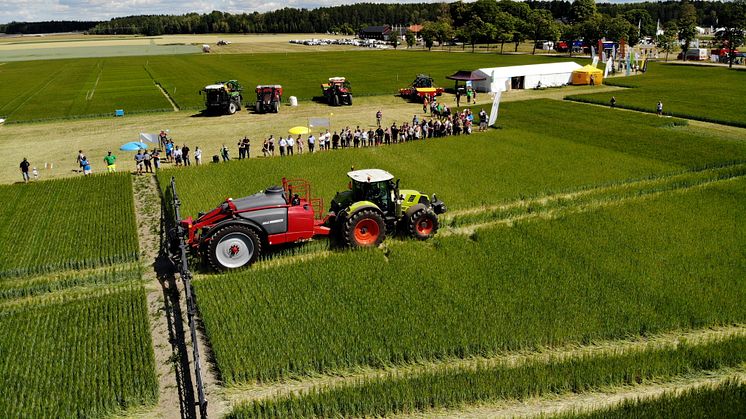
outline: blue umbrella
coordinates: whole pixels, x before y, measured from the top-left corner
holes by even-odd
[[[120,148],[120,150],[125,151],[137,151],[140,149],[147,149],[148,145],[142,142],[128,142],[130,143],[123,144]]]

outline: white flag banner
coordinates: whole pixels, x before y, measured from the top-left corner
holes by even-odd
[[[498,90],[495,95],[490,113],[488,122],[488,126],[491,126],[495,124],[498,114],[499,104],[501,96],[501,90]]]
[[[594,67],[596,67],[599,61],[599,59],[597,55],[593,57],[593,60],[591,65]]]
[[[139,134],[139,139],[144,142],[149,142],[153,143],[158,142],[158,135],[156,134],[142,133]]]
[[[309,126],[310,128],[319,127],[325,127],[329,128],[331,126],[330,123],[330,118],[312,117],[310,118],[309,119]]]
[[[609,72],[611,72],[613,68],[613,60],[609,59],[608,61],[607,59],[606,65],[604,71],[603,77],[605,78],[608,76]]]

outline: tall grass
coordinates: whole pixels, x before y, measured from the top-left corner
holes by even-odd
[[[4,417],[95,417],[118,412],[124,409],[156,403],[158,388],[144,289],[139,286],[107,290],[77,299],[26,306],[21,309],[0,310],[0,328],[3,334],[0,344],[0,409]]]
[[[383,366],[424,360],[494,354],[503,351],[641,335],[676,328],[692,328],[746,321],[744,305],[746,265],[743,242],[746,232],[746,184],[742,179],[592,212],[572,215],[557,220],[520,223],[510,228],[483,229],[470,236],[437,237],[429,242],[391,242],[382,250],[337,253],[328,257],[264,269],[253,269],[199,279],[195,284],[199,307],[223,382],[231,384],[342,370],[361,365]]]
[[[425,412],[436,409],[455,409],[464,405],[508,399],[521,399],[552,394],[596,390],[608,385],[632,385],[654,379],[663,379],[694,372],[737,366],[746,360],[746,337],[733,337],[719,342],[697,346],[683,344],[678,347],[667,347],[623,354],[588,356],[567,360],[553,359],[546,363],[537,361],[513,367],[503,365],[435,370],[416,375],[404,373],[363,380],[350,385],[313,389],[305,393],[242,404],[229,413],[228,418],[378,417],[399,413]],[[725,404],[743,409],[743,401]],[[744,392],[742,387],[728,394],[740,395]],[[700,406],[698,411],[705,412],[704,406]],[[644,409],[651,414],[653,409]]]

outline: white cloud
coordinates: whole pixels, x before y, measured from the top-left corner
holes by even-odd
[[[146,14],[183,14],[192,12],[205,13],[215,10],[234,13],[249,12],[257,11],[262,12],[286,7],[301,8],[312,8],[362,2],[367,0],[297,0],[275,1],[249,0],[189,0],[185,1],[173,0],[14,0],[0,0],[0,23],[7,23],[11,21],[81,20],[106,20],[116,17]],[[390,3],[415,2],[427,2],[433,0],[372,0],[377,2]]]

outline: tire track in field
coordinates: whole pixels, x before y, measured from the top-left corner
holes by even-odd
[[[92,100],[94,95],[101,76],[103,71],[103,67],[100,63],[99,66],[99,72],[92,88],[93,89],[86,93],[86,100],[88,101]]]
[[[40,87],[35,88],[34,92],[26,97],[23,101],[10,112],[7,116],[8,119],[28,102],[33,98],[37,96],[38,94],[44,90],[56,79],[58,75],[62,73],[65,68],[64,64],[61,68],[49,76],[48,80]],[[4,108],[0,108],[1,111]],[[9,102],[8,104],[13,103]]]
[[[443,411],[431,411],[426,414],[394,415],[395,418],[465,418],[469,419],[550,417],[561,414],[581,414],[607,408],[614,408],[627,401],[644,400],[653,400],[667,394],[680,395],[686,391],[720,385],[732,380],[746,384],[746,366],[741,368],[725,369],[710,372],[693,374],[684,378],[680,377],[668,381],[630,386],[611,386],[599,391],[534,397],[520,401],[511,401]]]
[[[267,383],[254,383],[232,386],[223,389],[224,396],[232,406],[242,403],[304,393],[312,390],[340,386],[351,385],[364,380],[386,377],[392,374],[418,375],[436,370],[441,371],[471,369],[502,366],[507,367],[515,367],[530,363],[544,363],[598,356],[627,354],[666,347],[677,348],[682,344],[691,345],[703,345],[735,337],[746,336],[746,324],[716,327],[702,329],[669,331],[651,336],[617,340],[601,340],[588,345],[567,344],[562,346],[546,348],[536,351],[517,351],[499,354],[493,357],[474,357],[422,362],[379,369],[368,367],[358,367],[353,370],[341,371],[336,375],[325,375]]]

